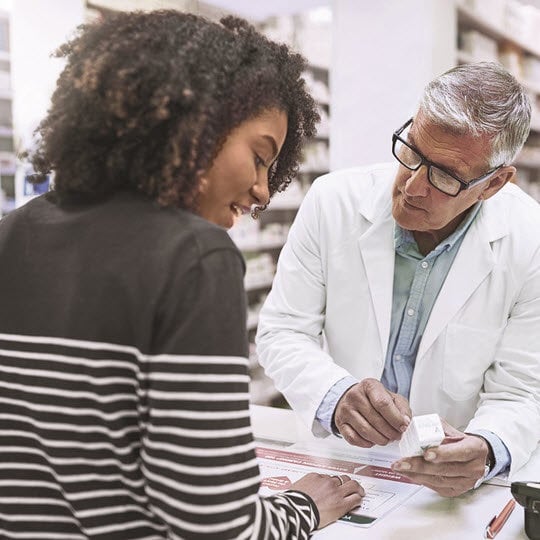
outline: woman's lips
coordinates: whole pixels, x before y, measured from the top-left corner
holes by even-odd
[[[248,214],[252,211],[250,207],[235,203],[232,203],[230,206],[234,213],[238,216]]]

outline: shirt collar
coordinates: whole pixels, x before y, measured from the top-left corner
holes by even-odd
[[[464,219],[453,233],[441,242],[431,253],[438,254],[444,251],[448,251],[453,248],[458,241],[463,237],[477,215],[482,205],[482,201],[478,201],[470,210]],[[401,254],[408,252],[412,249],[418,251],[417,244],[411,231],[402,228],[394,221],[394,245],[395,251]]]

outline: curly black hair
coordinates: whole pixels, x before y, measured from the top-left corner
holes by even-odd
[[[269,175],[269,194],[284,190],[297,172],[303,141],[315,134],[315,126],[319,118],[314,100],[307,91],[302,74],[306,67],[305,59],[284,45],[270,41],[243,19],[229,16],[216,23],[196,15],[170,10],[116,13],[102,21],[79,27],[77,35],[55,52],[56,57],[66,57],[68,63],[59,78],[47,116],[37,128],[38,146],[30,157],[38,182],[54,170],[54,189],[59,197],[100,198],[119,190],[136,190],[156,200],[160,205],[196,209],[196,192],[201,174],[208,169],[229,133],[241,123],[272,107],[282,109],[288,116],[287,135],[279,157]]]

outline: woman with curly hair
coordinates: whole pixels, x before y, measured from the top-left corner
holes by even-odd
[[[38,127],[39,144],[31,158],[37,182],[53,171],[54,188],[0,221],[0,371],[1,537],[42,539],[303,538],[361,503],[362,488],[347,476],[307,475],[284,492],[267,498],[258,497],[259,475],[249,417],[245,294],[243,288],[244,261],[226,232],[240,214],[264,210],[274,192],[285,189],[296,172],[303,140],[313,135],[318,114],[302,78],[304,60],[285,46],[270,42],[242,19],[228,17],[218,23],[175,11],[124,13],[81,28],[76,37],[57,51],[68,63],[59,78],[48,115]]]

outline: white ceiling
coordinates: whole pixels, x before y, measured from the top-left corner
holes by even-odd
[[[204,0],[205,4],[210,4],[227,10],[238,15],[254,20],[261,20],[273,15],[293,14],[298,13],[321,6],[331,6],[331,0]]]

